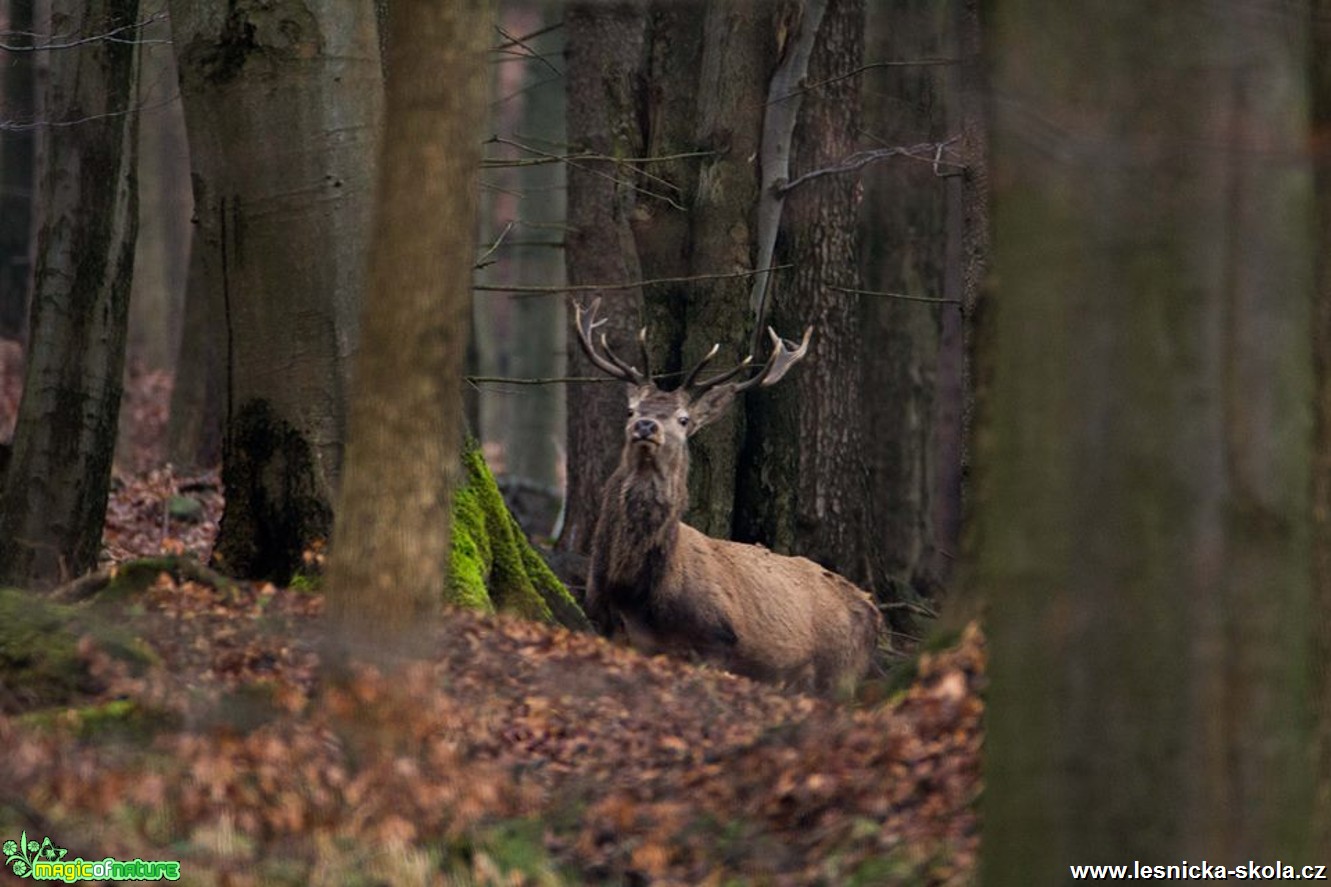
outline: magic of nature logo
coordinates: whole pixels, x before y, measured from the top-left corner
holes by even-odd
[[[28,836],[25,830],[17,840],[5,840],[0,847],[5,856],[5,865],[17,876],[43,881],[57,881],[72,883],[83,880],[114,881],[179,880],[181,864],[177,861],[148,861],[137,859],[124,861],[111,857],[95,860],[67,859],[67,849],[57,846],[48,836],[39,841]]]

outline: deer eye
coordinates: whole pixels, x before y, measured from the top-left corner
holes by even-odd
[[[678,423],[682,426],[687,426],[689,423],[689,417],[686,415],[680,415],[677,419]]]

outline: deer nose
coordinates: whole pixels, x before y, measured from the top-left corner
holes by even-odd
[[[648,418],[638,418],[632,423],[630,431],[633,440],[642,440],[651,438],[656,432],[658,428],[658,424],[655,420]]]

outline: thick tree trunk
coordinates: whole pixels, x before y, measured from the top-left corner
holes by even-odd
[[[974,582],[989,599],[991,655],[985,801],[985,882],[996,884],[1064,884],[1070,864],[1204,859],[1212,863],[1311,859],[1310,690],[1311,561],[1309,505],[1312,381],[1304,63],[1298,27],[1253,4],[1134,0],[1101,7],[1000,5],[991,23],[995,72],[995,294],[979,336],[981,396],[976,458]]]
[[[1313,482],[1315,616],[1311,624],[1317,668],[1314,673],[1317,723],[1316,756],[1316,802],[1314,820],[1314,846],[1331,847],[1331,0],[1310,0],[1310,73],[1315,214],[1314,245],[1316,288],[1314,317],[1315,431]]]
[[[544,164],[517,169],[517,192],[528,195],[518,210],[521,221],[512,235],[524,244],[513,248],[510,253],[522,282],[557,286],[566,278],[562,250],[543,245],[524,245],[532,241],[552,241],[558,236],[551,233],[566,218],[566,171],[563,164]],[[513,394],[515,405],[507,454],[507,472],[553,490],[562,478],[562,444],[565,421],[565,401],[563,385],[537,385]],[[554,378],[562,376],[566,366],[564,332],[566,321],[563,303],[556,297],[515,297],[511,300],[514,335],[512,373],[519,378]],[[534,61],[525,63],[521,132],[543,145],[561,145],[567,141],[564,87],[545,66]],[[522,18],[523,32],[533,31],[545,23],[535,12],[544,10],[545,4],[529,3],[529,15]],[[556,59],[562,49],[562,28],[541,44]]]
[[[461,382],[474,255],[474,242],[457,233],[474,230],[481,133],[486,114],[486,52],[494,14],[489,0],[441,4],[433,0],[394,0],[389,13],[387,115],[367,301],[351,408],[351,429],[327,590],[329,615],[339,632],[386,650],[437,612],[447,576],[451,486],[458,472],[461,431]]]
[[[877,297],[864,300],[860,359],[864,374],[865,457],[876,511],[877,542],[883,552],[887,574],[877,579],[878,592],[891,600],[908,600],[935,587],[941,579],[934,525],[937,377],[943,316],[957,314],[956,305]],[[946,296],[947,181],[929,164],[906,158],[896,158],[866,169],[860,269],[867,289],[935,299]],[[943,67],[924,64],[883,69],[864,78],[865,127],[880,147],[938,143],[947,138],[949,98],[946,93]],[[884,60],[930,59],[944,57],[950,0],[914,0],[891,8],[871,7],[869,18],[869,56]]]
[[[120,400],[128,305],[137,221],[135,163],[136,45],[103,39],[74,50],[53,53],[45,110],[52,120],[82,122],[52,129],[39,192],[44,206],[39,234],[29,355],[12,456],[0,495],[0,582],[54,584],[94,567],[101,538]],[[56,0],[51,21],[38,28],[52,33],[99,34],[137,21],[138,0]]]
[[[382,84],[374,14],[370,2],[238,3],[223,6],[201,0],[171,0],[170,9],[191,149],[198,226],[193,249],[214,252],[200,258],[202,285],[219,291],[224,313],[227,416],[223,449],[223,479],[228,497],[215,556],[228,571],[283,580],[300,566],[302,549],[329,534],[345,431],[344,400],[350,355],[355,349],[358,302],[366,256]]]
[[[688,274],[700,276],[753,270],[754,210],[758,197],[758,165],[767,92],[776,52],[774,9],[770,3],[742,1],[708,6],[705,19],[693,150],[714,152],[700,160],[690,216]],[[694,527],[724,539],[732,535],[738,466],[745,424],[745,403],[741,401],[692,441],[690,477],[691,505],[687,518]],[[748,353],[753,323],[748,297],[753,278],[737,277],[699,282],[687,291],[686,331],[681,350],[681,365],[689,368],[719,342],[722,346],[714,364],[721,369],[733,366]]]
[[[643,147],[638,118],[640,76],[646,18],[641,1],[610,6],[594,2],[570,4],[566,13],[568,136],[573,151],[586,150],[608,158],[640,157]],[[612,284],[642,279],[629,221],[636,201],[633,177],[613,161],[591,159],[578,161],[568,167],[569,231],[566,241],[566,262],[570,284]],[[622,443],[625,402],[622,384],[585,383],[569,385],[568,483],[562,547],[584,555],[589,552],[604,483],[614,469]],[[642,295],[639,287],[576,294],[586,304],[598,297],[603,300],[602,315],[609,319],[603,330],[614,350],[625,355],[637,354],[635,338],[642,312]],[[569,374],[579,378],[599,375],[576,345],[569,350]]]
[[[178,356],[188,262],[191,208],[189,154],[180,100],[170,100],[176,92],[177,76],[168,23],[160,21],[143,28],[142,69],[139,94],[140,137],[138,174],[141,218],[131,299],[127,360],[150,369],[167,370],[174,368]]]
[[[787,196],[776,262],[794,267],[775,276],[768,322],[783,335],[797,338],[808,324],[815,327],[809,356],[781,385],[752,396],[736,517],[736,537],[746,541],[762,541],[779,551],[801,553],[869,588],[886,574],[878,544],[869,539],[876,520],[871,510],[864,450],[858,297],[834,288],[857,289],[856,215],[858,182],[851,176],[827,176],[798,187]],[[793,176],[835,165],[854,152],[859,124],[858,89],[852,77],[829,84],[805,95],[790,165]],[[831,0],[824,15],[808,73],[810,83],[828,80],[862,64],[864,11],[861,0]]]
[[[35,188],[34,131],[23,127],[32,124],[36,115],[35,53],[16,52],[0,55],[4,67],[0,74],[0,122],[12,125],[0,136],[0,338],[21,339],[26,332],[31,274],[32,205]],[[24,35],[34,32],[34,0],[12,0],[7,4],[9,41],[19,46],[32,40]]]

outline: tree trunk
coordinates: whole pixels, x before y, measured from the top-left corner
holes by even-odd
[[[562,250],[529,242],[555,240],[551,232],[566,216],[565,190],[566,174],[563,163],[520,167],[517,171],[517,192],[528,195],[520,205],[513,236],[520,242],[509,251],[521,281],[541,285],[559,285],[565,278]],[[562,472],[561,445],[565,420],[564,387],[556,385],[535,385],[510,395],[515,403],[507,452],[507,473],[553,490],[560,483]],[[513,374],[520,378],[557,378],[565,369],[565,310],[558,297],[512,297]],[[563,84],[544,65],[531,60],[524,65],[521,133],[543,146],[560,145],[566,142]],[[533,31],[545,23],[539,13],[546,4],[528,3],[528,14],[521,19],[525,33]],[[562,49],[562,29],[538,47],[557,59]]]
[[[134,177],[137,116],[130,112],[136,99],[136,45],[132,42],[100,40],[75,49],[53,52],[45,111],[53,121],[81,121],[51,130],[40,188],[44,208],[39,232],[29,355],[12,456],[0,495],[0,582],[54,584],[93,568],[99,551],[121,395],[127,315],[137,221],[137,192]],[[47,32],[99,35],[137,21],[138,0],[57,0]]]
[[[461,433],[461,386],[475,244],[457,232],[474,231],[481,134],[486,114],[486,53],[494,12],[488,0],[442,4],[432,0],[394,0],[389,13],[387,116],[363,334],[351,404],[351,434],[338,506],[338,532],[332,552],[327,595],[329,616],[340,633],[386,650],[436,614],[447,577],[451,488],[458,472]]]
[[[991,601],[984,880],[996,884],[1064,884],[1069,865],[1204,859],[1212,863],[1310,860],[1311,616],[1310,489],[1312,373],[1304,68],[1299,29],[1251,3],[1131,1],[1092,8],[1001,5],[991,22],[995,73],[995,295],[980,331],[974,582]]]
[[[800,553],[867,587],[886,574],[878,544],[868,537],[877,520],[871,511],[864,451],[858,296],[833,288],[858,289],[856,250],[857,180],[848,176],[827,176],[798,187],[787,196],[775,262],[794,266],[774,275],[768,323],[785,336],[797,338],[808,324],[815,328],[808,358],[781,385],[752,396],[736,517],[736,537],[746,541],[763,541],[777,551]],[[790,165],[793,177],[840,163],[855,150],[859,125],[858,90],[853,77],[830,83],[805,95]],[[864,10],[861,0],[831,0],[824,15],[806,79],[819,83],[861,66]]]
[[[35,52],[16,52],[3,56],[3,69],[0,73],[0,122],[10,125],[0,139],[0,338],[22,339],[26,330],[31,276],[32,205],[35,187],[34,130],[23,128],[32,124],[36,115]],[[34,0],[12,0],[8,3],[7,40],[19,45],[33,41],[25,35],[34,31]]]
[[[213,252],[200,258],[200,285],[218,290],[224,313],[227,416],[223,443],[223,480],[228,498],[214,557],[231,573],[284,581],[300,566],[302,550],[329,533],[345,432],[344,399],[350,354],[355,350],[358,303],[367,249],[382,83],[374,14],[370,2],[262,3],[242,1],[224,6],[201,0],[171,0],[170,11],[191,149],[198,228],[193,249]]]
[[[140,137],[138,174],[141,215],[131,299],[127,360],[153,370],[172,370],[178,357],[189,249],[189,221],[191,213],[189,154],[180,102],[175,100],[177,77],[168,24],[159,20],[141,30],[142,39],[152,41],[143,46],[139,97]]]
[[[864,300],[861,344],[864,396],[865,457],[875,510],[876,537],[887,573],[876,581],[880,593],[891,600],[908,600],[932,590],[941,580],[934,525],[936,412],[941,325],[945,315],[957,315],[957,306],[875,296]],[[865,169],[861,267],[866,289],[936,299],[946,297],[948,181],[930,164],[907,158],[895,158]],[[945,67],[923,64],[882,69],[864,78],[865,128],[879,147],[940,143],[947,138],[950,95],[945,92]],[[871,7],[869,18],[869,56],[884,60],[918,60],[944,57],[950,0],[911,0],[891,8]]]
[[[705,19],[694,140],[690,150],[714,152],[700,160],[690,211],[689,264],[682,272],[696,277],[753,270],[754,212],[759,190],[758,165],[768,87],[776,49],[774,9],[770,3],[740,1],[708,6]],[[712,535],[728,539],[733,531],[737,474],[745,423],[745,404],[742,400],[691,442],[689,523]],[[721,368],[733,366],[748,354],[753,322],[748,297],[753,278],[736,277],[699,282],[686,290],[686,328],[681,350],[681,366],[692,367],[716,342],[722,345],[714,364]]]
[[[645,13],[640,1],[608,6],[601,3],[571,3],[566,12],[568,136],[571,147],[609,158],[640,157],[643,147],[638,121],[640,68],[643,56]],[[569,229],[565,253],[570,284],[612,284],[642,279],[629,221],[636,200],[632,176],[611,160],[587,159],[571,164],[568,170]],[[583,555],[589,552],[604,484],[614,469],[622,443],[625,402],[622,385],[589,383],[569,385],[568,474],[565,524],[560,546]],[[603,329],[613,349],[624,355],[636,354],[635,336],[642,313],[642,293],[637,287],[576,294],[586,305],[599,296],[608,322]],[[569,347],[569,374],[577,378],[598,375],[577,346]]]
[[[1314,673],[1317,724],[1316,749],[1316,802],[1314,816],[1314,847],[1331,847],[1331,139],[1326,138],[1331,132],[1331,0],[1312,0],[1310,7],[1310,78],[1312,115],[1315,230],[1314,243],[1316,286],[1314,318],[1315,430],[1313,473],[1313,506],[1315,615],[1312,622],[1316,669]]]

